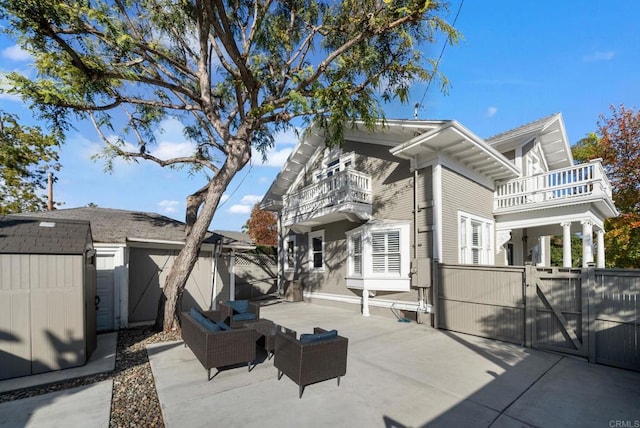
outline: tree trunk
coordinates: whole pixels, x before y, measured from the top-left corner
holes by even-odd
[[[199,250],[208,230],[220,200],[221,196],[236,173],[242,169],[250,159],[251,153],[250,143],[238,140],[228,142],[229,149],[227,158],[222,168],[210,182],[199,214],[185,238],[185,245],[176,258],[167,277],[163,291],[163,298],[160,298],[158,316],[156,323],[157,327],[161,325],[164,332],[179,329],[179,321],[177,316],[178,302],[183,292],[190,274],[198,258]],[[161,307],[164,299],[164,308]]]

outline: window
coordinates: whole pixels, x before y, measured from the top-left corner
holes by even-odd
[[[285,260],[285,267],[284,265],[285,270],[295,270],[296,264],[296,244],[295,246],[296,241],[295,236],[289,236],[285,241],[285,251],[286,255]]]
[[[378,232],[372,233],[372,269],[374,273],[393,274],[400,275],[400,232],[398,230],[386,232]]]
[[[350,237],[349,241],[350,249],[349,274],[355,276],[362,276],[362,234],[358,233]]]
[[[346,281],[347,287],[372,290],[397,291],[408,291],[410,286],[410,222],[390,220],[374,220],[347,232],[347,276]]]
[[[312,270],[319,271],[324,269],[324,230],[309,233],[309,249],[310,269]]]
[[[492,247],[493,221],[474,216],[464,213],[459,213],[459,246],[460,250],[459,259],[460,263],[465,264],[491,264],[494,262],[493,258]]]

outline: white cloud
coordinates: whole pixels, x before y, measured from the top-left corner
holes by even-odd
[[[219,204],[221,204],[225,202],[229,199],[229,195],[225,194],[224,193],[221,197]]]
[[[177,157],[185,157],[192,156],[195,151],[195,146],[192,142],[187,142],[175,143],[166,141],[162,141],[155,146],[151,152],[152,155],[164,160]]]
[[[251,211],[252,207],[247,205],[243,205],[238,204],[234,205],[233,205],[229,208],[229,212],[235,214],[249,214]]]
[[[486,113],[487,115],[487,117],[493,117],[497,112],[498,111],[497,107],[491,106],[489,107],[488,108]]]
[[[587,62],[608,61],[613,59],[615,55],[615,51],[599,51],[583,56],[583,62]]]
[[[168,213],[172,213],[176,212],[180,205],[180,201],[170,200],[163,200],[156,204],[160,207],[160,211],[163,212]]]
[[[255,195],[250,194],[243,196],[243,197],[240,202],[242,204],[250,205],[252,206],[262,200],[263,196],[264,195]]]
[[[262,154],[254,150],[252,155],[257,161],[257,165],[261,166],[282,168],[288,157],[299,140],[299,130],[295,129],[291,129],[275,135],[274,147],[273,147],[267,151],[267,157],[266,161],[262,162]]]
[[[14,61],[27,61],[33,58],[31,54],[21,48],[17,45],[13,45],[2,50],[2,57],[9,60]]]

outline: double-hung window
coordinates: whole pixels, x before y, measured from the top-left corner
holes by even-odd
[[[463,264],[494,264],[494,256],[492,251],[493,233],[493,221],[465,213],[459,212],[459,261]]]
[[[296,240],[295,236],[288,236],[285,242],[285,267],[284,265],[285,270],[295,270],[296,266]]]
[[[309,234],[309,253],[310,271],[324,271],[324,230],[319,230],[321,231],[316,231]]]

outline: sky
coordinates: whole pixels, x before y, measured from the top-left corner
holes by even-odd
[[[463,35],[458,45],[444,48],[442,41],[423,47],[425,57],[438,58],[443,51],[438,69],[451,81],[445,94],[438,84],[417,83],[412,86],[410,102],[404,105],[393,103],[384,106],[387,119],[413,119],[418,102],[417,119],[455,119],[477,135],[486,138],[557,112],[562,113],[569,141],[572,145],[591,132],[595,132],[600,115],[609,113],[611,105],[640,109],[640,2],[633,0],[608,2],[587,0],[490,1],[468,0],[463,2],[452,0],[447,20],[452,24],[459,9],[455,26]],[[116,162],[113,172],[105,174],[103,161],[91,159],[101,146],[95,131],[85,124],[78,124],[77,131],[69,132],[60,153],[61,169],[54,187],[54,199],[63,204],[58,208],[72,208],[94,203],[100,207],[159,213],[183,221],[186,197],[206,183],[204,176],[162,168],[154,164]],[[265,164],[259,155],[253,156],[252,163],[239,172],[225,192],[209,229],[239,231],[247,221],[252,207],[264,195],[297,142],[295,134],[291,132],[278,136]],[[157,135],[158,144],[149,151],[159,157],[192,153],[192,145],[183,136],[181,123],[168,118]],[[16,70],[28,71],[31,59],[6,35],[0,33],[0,73]],[[19,99],[0,93],[0,110],[18,114],[24,124],[39,125]]]

